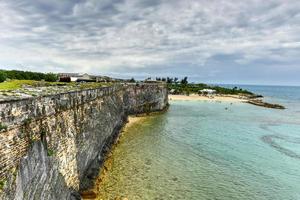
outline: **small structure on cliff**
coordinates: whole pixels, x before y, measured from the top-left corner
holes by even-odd
[[[125,80],[121,79],[114,78],[107,76],[91,75],[86,73],[82,74],[76,73],[61,73],[59,74],[58,74],[60,82],[106,82],[122,82]]]
[[[85,73],[81,75],[78,73],[62,73],[58,74],[59,76],[59,80],[62,82],[96,82],[96,76],[90,75],[86,73]]]
[[[58,75],[60,83],[61,82],[72,82],[70,81],[74,82],[77,81],[78,77],[80,77],[80,74],[78,73],[59,73]]]
[[[216,93],[216,90],[210,89],[202,89],[201,91],[200,89],[198,93],[202,95],[212,95]]]

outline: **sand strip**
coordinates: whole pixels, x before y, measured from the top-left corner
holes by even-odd
[[[209,97],[207,96],[201,96],[192,94],[192,95],[187,96],[185,95],[169,95],[169,100],[172,101],[187,101],[191,100],[196,101],[194,100],[203,101],[218,101],[235,102],[245,102],[248,100],[240,98],[238,95],[234,95],[218,96]]]
[[[124,128],[124,131],[128,128],[135,124],[140,122],[146,118],[147,117],[139,116],[129,116],[128,119],[128,124],[127,122]]]

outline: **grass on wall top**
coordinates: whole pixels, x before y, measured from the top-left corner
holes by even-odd
[[[97,82],[89,83],[83,83],[69,82],[71,83],[53,82],[37,81],[31,80],[11,80],[7,81],[0,83],[0,91],[3,90],[16,90],[21,88],[26,85],[27,86],[35,87],[44,86],[55,86],[64,85],[69,86],[78,87],[78,89],[85,89],[92,88],[90,89],[96,88],[113,85],[111,84],[113,83],[95,83]]]

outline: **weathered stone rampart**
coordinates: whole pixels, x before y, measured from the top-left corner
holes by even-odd
[[[44,180],[42,174],[48,172],[52,165],[55,170],[50,170],[51,174],[60,173],[52,177],[63,177],[64,185],[72,191],[77,191],[88,186],[88,181],[93,171],[103,160],[103,152],[108,151],[108,145],[118,135],[119,131],[127,119],[127,114],[135,114],[163,110],[168,105],[167,89],[165,84],[130,84],[128,85],[116,85],[109,87],[77,91],[54,95],[4,102],[0,102],[0,120],[2,129],[0,133],[0,180],[5,181],[9,175],[13,174],[14,169],[19,168],[17,175],[17,181],[30,184],[30,178],[34,178],[35,183],[42,182],[48,186],[42,187],[46,191],[33,192],[31,188],[24,188],[19,185],[19,193],[24,193],[25,196],[18,196],[19,198],[24,199],[40,198],[42,192],[53,191],[50,180]],[[51,157],[51,163],[55,163],[35,175],[27,171],[21,173],[19,164],[22,159],[25,166],[21,166],[22,169],[31,169],[36,166],[30,166],[29,161],[35,160],[30,158],[28,151],[36,141],[40,141],[43,145],[49,157]],[[45,196],[54,198],[50,193]],[[11,197],[13,199],[19,199],[15,196]],[[46,166],[44,163],[37,166]],[[62,185],[55,183],[54,185]]]

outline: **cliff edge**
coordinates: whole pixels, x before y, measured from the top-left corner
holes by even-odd
[[[1,113],[0,118],[1,125],[6,127],[0,131],[0,174],[1,186],[0,199],[80,199],[79,191],[87,189],[93,185],[94,177],[98,175],[99,169],[103,162],[105,153],[109,151],[112,144],[118,136],[120,130],[127,120],[128,115],[164,110],[168,105],[168,94],[166,85],[160,83],[152,84],[136,84],[116,85],[109,87],[83,90],[14,101],[0,102]]]

